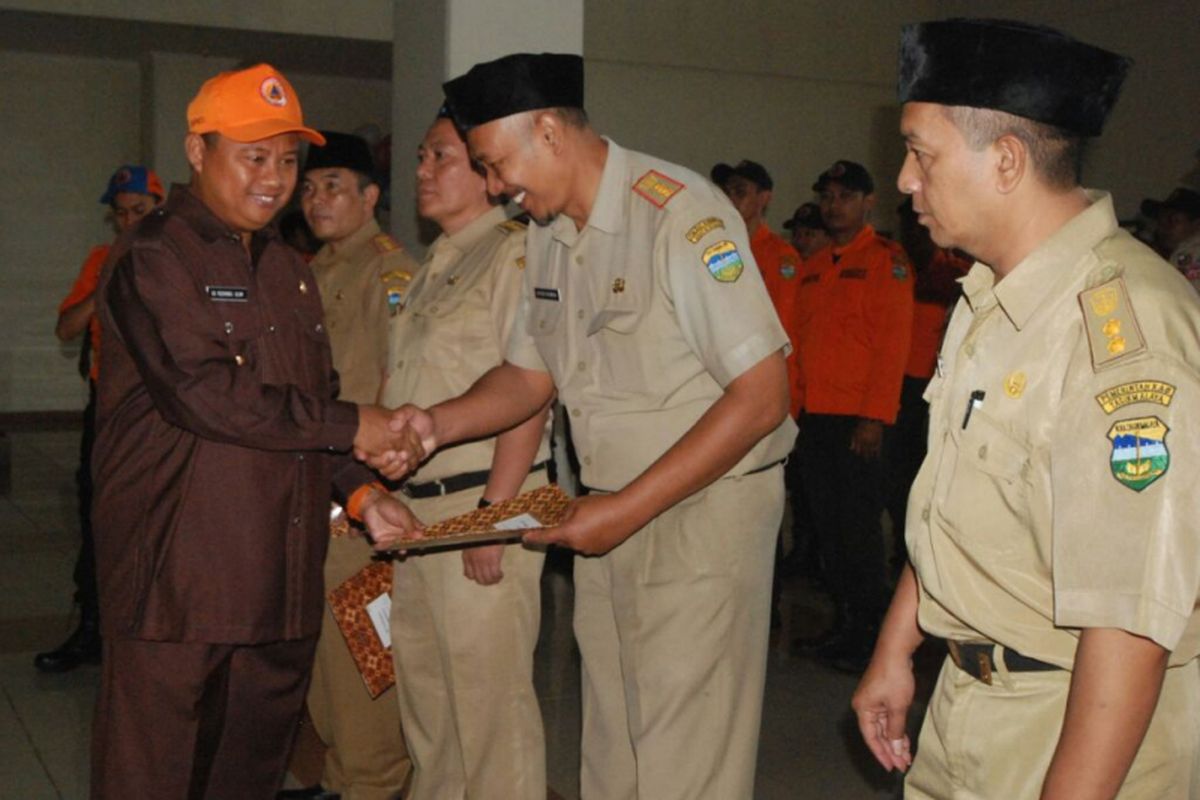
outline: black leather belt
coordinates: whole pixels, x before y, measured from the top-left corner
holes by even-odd
[[[471,471],[440,479],[419,483],[404,483],[399,490],[408,497],[416,499],[422,499],[451,494],[473,488],[486,485],[491,470]],[[549,461],[544,461],[531,465],[530,474],[547,468]]]
[[[989,642],[973,643],[948,640],[947,643],[951,658],[957,667],[978,680],[988,685],[992,685],[993,673],[997,670],[995,653],[998,645]],[[1059,666],[1035,659],[1006,648],[1003,653],[1003,664],[1009,672],[1037,672],[1062,670]]]

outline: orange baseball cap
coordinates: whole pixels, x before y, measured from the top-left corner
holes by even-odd
[[[189,104],[187,111],[189,133],[201,134],[215,132],[239,142],[252,142],[284,133],[294,132],[316,145],[324,145],[325,139],[318,131],[304,126],[301,105],[295,91],[285,77],[273,67],[264,63],[244,70],[221,73],[205,82]]]

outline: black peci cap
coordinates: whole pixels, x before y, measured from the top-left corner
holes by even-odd
[[[326,141],[325,146],[309,145],[303,171],[326,168],[346,168],[363,174],[375,178],[375,169],[369,146],[363,138],[349,134],[331,131],[321,131]]]
[[[525,111],[559,107],[583,108],[584,71],[582,58],[578,55],[549,53],[534,54],[518,53],[474,66],[465,74],[443,84],[447,107],[456,125],[464,131],[491,121]]]
[[[900,103],[913,101],[998,110],[1054,126],[1080,137],[1098,136],[1133,62],[1128,58],[1078,41],[1054,29],[1015,21],[982,19],[952,19],[906,25],[901,36],[897,92]]]

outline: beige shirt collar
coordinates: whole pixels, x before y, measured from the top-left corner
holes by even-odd
[[[340,244],[336,251],[327,244],[323,246],[314,257],[311,263],[311,267],[323,267],[341,261],[352,260],[355,254],[362,248],[370,245],[371,241],[382,232],[375,219],[370,219]]]
[[[586,226],[611,234],[618,234],[624,227],[625,195],[629,193],[628,178],[628,158],[627,151],[605,136],[608,147],[606,159],[600,182]],[[576,230],[573,220],[561,213],[551,224],[553,237],[568,247],[572,247],[582,232]]]
[[[997,302],[1016,330],[1022,329],[1040,306],[1053,302],[1073,285],[1073,279],[1083,256],[1101,241],[1116,232],[1118,225],[1113,208],[1111,195],[1105,192],[1086,191],[1091,205],[1060,228],[1017,265],[1000,283],[996,284],[994,274],[987,265],[977,262],[963,281],[964,293],[972,309],[977,312]]]
[[[460,230],[452,235],[441,234],[430,247],[429,252],[431,256],[448,247],[459,253],[464,253],[469,251],[494,227],[506,221],[507,217],[503,205],[496,205],[477,217]]]

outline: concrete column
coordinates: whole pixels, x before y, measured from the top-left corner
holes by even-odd
[[[442,101],[441,83],[468,70],[473,64],[516,52],[583,52],[583,0],[507,0],[503,4],[490,0],[442,0],[438,2],[416,2],[395,0],[393,15],[392,197],[391,232],[418,257],[427,242],[420,242],[414,195],[412,189],[416,149]]]

